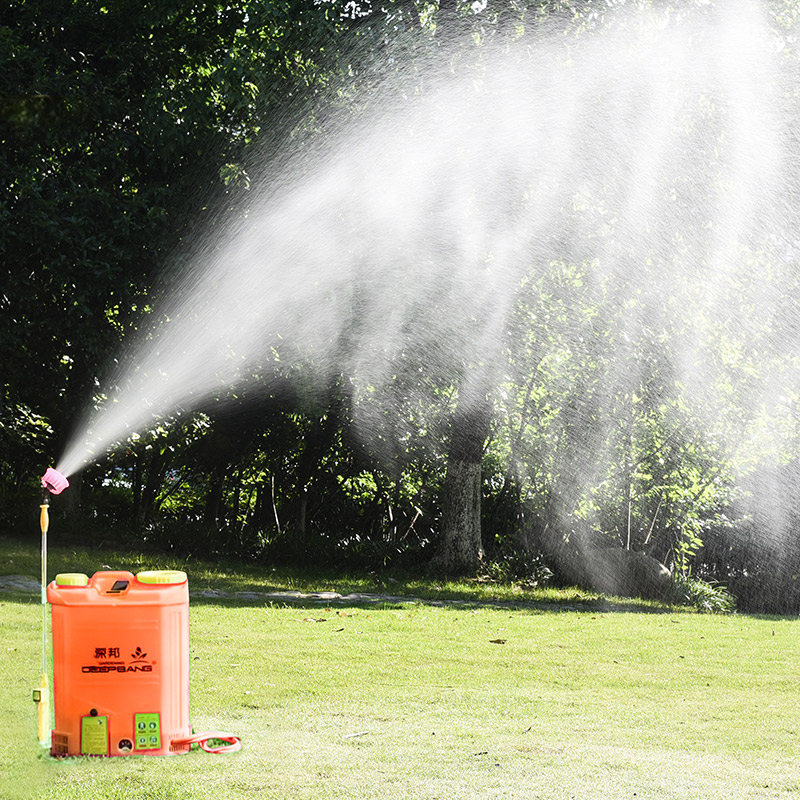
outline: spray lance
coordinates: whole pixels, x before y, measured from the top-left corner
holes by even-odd
[[[49,525],[49,514],[50,494],[58,495],[69,486],[68,479],[53,468],[49,468],[41,478],[42,498],[40,506],[41,550],[41,606],[42,610],[41,641],[41,658],[42,674],[39,688],[34,690],[33,697],[38,707],[38,738],[41,746],[50,746],[50,712],[47,655],[48,648],[47,625],[47,536]]]

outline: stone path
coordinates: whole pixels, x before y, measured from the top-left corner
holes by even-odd
[[[245,591],[231,593],[213,589],[190,591],[190,596],[208,599],[228,599],[254,601],[342,603],[373,603],[394,602],[398,603],[421,602],[419,598],[367,593],[352,593],[343,595],[339,593],[328,591],[307,593],[298,591],[255,592]],[[26,594],[40,594],[41,588],[39,581],[29,576],[19,575],[0,576],[0,590]]]
[[[209,600],[236,600],[248,602],[311,603],[344,605],[421,603],[432,606],[476,606],[506,608],[523,608],[544,610],[556,612],[590,610],[589,606],[580,607],[564,604],[542,603],[531,601],[502,601],[459,599],[436,600],[409,596],[362,592],[343,594],[331,591],[307,592],[288,590],[269,592],[242,591],[230,592],[214,589],[190,591],[190,597]],[[40,594],[40,582],[28,576],[16,575],[0,576],[0,591],[4,591],[34,595]],[[602,610],[609,611],[614,609],[600,600],[595,603],[591,610]]]
[[[40,594],[41,590],[41,582],[29,576],[17,575],[0,576],[0,590],[6,591],[19,592],[29,594]]]
[[[211,600],[238,600],[248,602],[264,602],[346,604],[373,604],[390,603],[395,604],[422,603],[432,606],[477,606],[503,608],[523,608],[554,612],[575,612],[580,611],[605,612],[638,610],[654,613],[664,613],[667,609],[648,607],[635,608],[628,604],[621,604],[601,598],[577,605],[531,601],[514,601],[463,599],[438,600],[376,593],[355,593],[341,594],[333,591],[305,592],[290,590],[267,592],[244,591],[230,592],[213,589],[190,591],[190,597]],[[40,582],[30,576],[18,575],[0,576],[0,591],[4,591],[34,595],[40,594]]]
[[[414,597],[367,593],[355,593],[341,594],[333,591],[305,592],[290,590],[271,592],[253,592],[249,591],[230,593],[212,589],[207,589],[202,591],[190,592],[190,596],[209,599],[230,599],[252,601],[302,602],[337,603],[390,603],[437,602]]]

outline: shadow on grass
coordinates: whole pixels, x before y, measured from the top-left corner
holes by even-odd
[[[530,587],[477,580],[448,581],[422,578],[417,575],[378,573],[347,575],[319,569],[276,568],[268,565],[220,560],[214,563],[172,555],[117,551],[112,549],[56,546],[49,553],[49,579],[59,572],[83,572],[89,575],[104,569],[128,570],[134,573],[144,569],[181,569],[188,573],[192,604],[228,606],[272,605],[312,610],[327,606],[369,608],[401,608],[411,605],[443,606],[470,609],[490,608],[515,609],[532,613],[634,613],[639,614],[696,613],[694,608],[648,600],[601,596],[575,588]],[[38,605],[40,601],[38,585],[39,563],[38,541],[0,534],[0,574],[30,576],[29,592],[9,591],[0,577],[0,599],[9,602]]]
[[[509,610],[537,614],[640,614],[655,615],[678,614],[699,614],[695,609],[685,606],[658,605],[650,601],[622,598],[576,598],[572,600],[556,601],[482,599],[457,597],[442,598],[361,593],[336,597],[291,597],[278,586],[274,591],[242,592],[245,596],[217,594],[213,596],[202,595],[202,590],[190,592],[190,606],[229,608],[264,607],[295,609],[299,611],[318,612],[330,609],[354,608],[361,610],[400,610],[415,606],[420,607],[452,608],[474,611],[485,609]],[[0,589],[0,602],[13,603],[37,607],[41,605],[39,595]],[[797,620],[795,614],[773,614],[735,611],[734,616],[759,620]],[[727,614],[709,614],[708,616],[730,616]]]
[[[410,606],[423,606],[471,610],[488,609],[517,610],[532,613],[634,613],[663,614],[688,610],[666,606],[659,606],[647,601],[625,600],[616,601],[603,598],[576,598],[570,601],[509,600],[485,598],[390,595],[378,593],[355,593],[342,595],[335,593],[298,593],[294,596],[285,591],[271,592],[242,592],[233,596],[192,593],[191,603],[197,605],[211,605],[225,607],[267,606],[311,611],[329,608],[349,608],[390,610],[406,608]]]
[[[301,592],[278,586],[266,586],[259,584],[257,589],[228,592],[212,589],[190,589],[190,605],[202,606],[235,607],[265,606],[303,610],[320,610],[328,607],[390,610],[406,608],[410,606],[448,607],[469,610],[488,608],[516,610],[534,613],[636,613],[663,614],[682,610],[666,606],[658,606],[650,602],[623,599],[618,602],[604,598],[586,598],[578,595],[561,601],[544,601],[532,599],[519,599],[511,600],[457,596],[418,596],[360,592],[344,594],[336,592]],[[4,589],[0,575],[0,601],[35,606],[41,605],[40,593]]]

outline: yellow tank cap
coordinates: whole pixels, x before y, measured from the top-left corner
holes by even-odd
[[[153,570],[140,572],[136,576],[137,581],[144,584],[179,584],[187,581],[187,576],[185,572],[177,570]]]
[[[86,574],[80,573],[61,573],[56,575],[55,582],[57,586],[71,586],[84,587],[89,585],[89,578]]]

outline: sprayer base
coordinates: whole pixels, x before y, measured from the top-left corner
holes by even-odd
[[[191,748],[190,744],[177,738],[171,743],[157,749],[148,750],[134,749],[134,744],[132,740],[122,740],[117,747],[110,749],[106,746],[102,750],[88,745],[85,750],[80,745],[76,748],[75,743],[71,743],[69,734],[53,730],[50,748],[50,755],[55,758],[86,757],[109,758],[139,756],[161,756],[182,755],[190,752]]]

